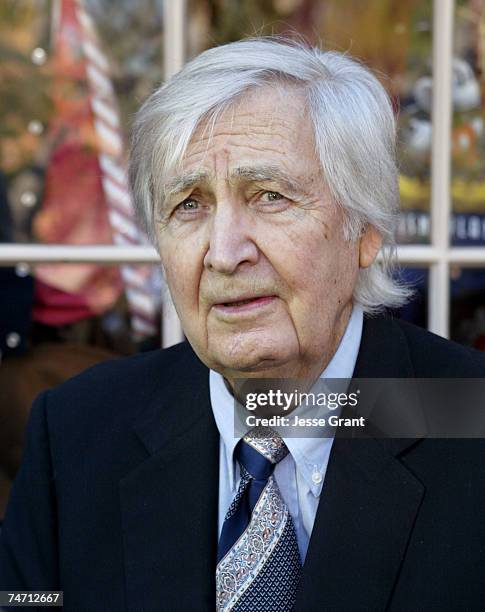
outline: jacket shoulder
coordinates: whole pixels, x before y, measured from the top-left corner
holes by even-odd
[[[207,371],[186,341],[167,349],[152,351],[106,361],[91,367],[47,392],[48,402],[48,411],[56,413],[61,411],[66,419],[71,415],[79,419],[80,414],[99,417],[101,413],[107,416],[115,411],[118,419],[123,411],[140,411],[156,397],[162,397],[169,389],[174,392],[188,384],[196,385],[201,383]]]

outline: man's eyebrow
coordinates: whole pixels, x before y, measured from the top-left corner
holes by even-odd
[[[251,181],[267,181],[276,182],[281,184],[287,189],[295,193],[301,190],[301,186],[288,174],[279,167],[271,165],[260,165],[258,166],[240,166],[234,169],[230,175],[230,180],[241,178]],[[167,182],[164,189],[166,197],[170,197],[190,189],[199,183],[210,179],[210,175],[204,171],[196,171],[189,173],[180,175],[173,178]]]
[[[200,182],[207,180],[209,177],[208,172],[198,171],[193,172],[174,177],[174,178],[167,182],[164,188],[165,196],[168,197],[178,194],[189,189]]]
[[[270,165],[261,165],[259,166],[242,166],[235,169],[232,174],[232,177],[240,177],[252,181],[268,181],[280,183],[288,189],[293,192],[301,191],[301,187],[297,181],[287,173],[279,167]]]

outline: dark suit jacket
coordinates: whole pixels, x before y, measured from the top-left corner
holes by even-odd
[[[209,400],[208,371],[185,343],[174,348],[103,363],[38,398],[32,407],[23,462],[15,482],[1,536],[0,553],[0,589],[64,589],[65,611],[213,611],[217,532],[219,438]],[[448,611],[485,609],[485,450],[482,440],[387,440],[335,439],[306,560],[297,605],[297,611]],[[355,375],[362,377],[473,377],[485,375],[485,356],[397,320],[379,318],[366,320]]]

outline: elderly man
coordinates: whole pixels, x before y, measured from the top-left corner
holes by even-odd
[[[63,590],[66,611],[200,611],[441,610],[480,610],[485,600],[484,446],[478,441],[395,439],[291,438],[261,428],[234,437],[234,391],[237,379],[293,379],[399,377],[475,377],[485,375],[484,356],[394,319],[374,315],[384,307],[402,304],[408,292],[393,280],[388,248],[378,264],[375,258],[383,245],[391,246],[399,195],[394,152],[395,125],[392,108],[384,89],[369,71],[347,56],[271,39],[251,39],[212,49],[200,55],[147,100],[135,121],[130,177],[139,215],[157,246],[169,288],[188,341],[170,349],[101,364],[38,398],[33,406],[22,467],[14,485],[0,544],[0,588]]]

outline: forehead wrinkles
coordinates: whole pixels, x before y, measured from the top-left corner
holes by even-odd
[[[292,144],[301,132],[301,128],[296,121],[289,121],[277,116],[246,113],[243,115],[219,119],[215,125],[205,125],[196,131],[188,146],[184,160],[188,160],[193,156],[211,153],[216,149],[223,150],[225,146],[238,147],[252,147],[258,150],[268,149],[279,150]]]
[[[247,109],[246,104],[230,107],[215,120],[207,120],[198,127],[188,147],[180,169],[182,173],[205,170],[210,174],[226,178],[232,165],[251,161],[257,157],[265,163],[278,159],[286,166],[286,158],[291,156],[296,144],[304,139],[305,131],[312,141],[313,137],[310,125],[303,125],[309,120],[291,112],[294,108],[277,109],[277,112],[269,112],[265,105],[257,112]],[[287,170],[291,171],[291,163]]]
[[[277,136],[291,140],[304,127],[302,123],[309,123],[309,116],[302,91],[294,87],[289,88],[278,86],[273,87],[268,85],[260,89],[251,91],[225,108],[217,110],[209,116],[202,120],[195,130],[189,145],[210,146],[211,142],[219,138],[229,138],[233,136],[244,136],[250,139],[267,136],[272,137]]]

